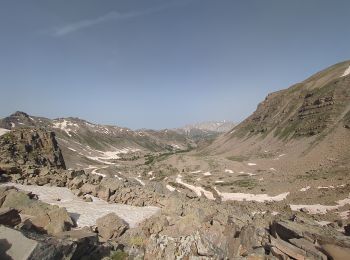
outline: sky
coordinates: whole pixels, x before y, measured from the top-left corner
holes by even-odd
[[[157,129],[178,127],[190,123],[215,120],[226,120],[238,122],[251,114],[268,93],[288,87],[333,64],[350,59],[350,1],[346,0],[200,0],[60,0],[2,0],[0,10],[0,117],[4,117],[18,110],[34,115],[52,118],[74,116],[96,123],[118,125],[134,129],[143,128]]]

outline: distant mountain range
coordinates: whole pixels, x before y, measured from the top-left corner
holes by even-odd
[[[216,137],[224,131],[225,127],[232,126],[232,123],[220,122],[213,122],[193,125],[178,129],[148,130],[144,129],[135,131],[123,127],[106,125],[94,124],[82,119],[70,117],[64,118],[51,119],[29,115],[24,112],[17,111],[11,115],[0,120],[0,128],[9,130],[17,128],[29,127],[44,128],[55,132],[60,146],[64,155],[68,166],[74,167],[82,165],[85,166],[93,163],[112,164],[114,161],[122,156],[131,156],[139,153],[143,154],[151,152],[167,152],[190,149],[196,147],[198,141]]]

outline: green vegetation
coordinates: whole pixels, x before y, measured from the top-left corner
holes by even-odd
[[[225,158],[232,161],[234,161],[241,162],[249,160],[249,157],[241,155],[239,156],[232,156]]]
[[[143,246],[145,242],[143,238],[139,236],[135,236],[137,237],[131,237],[129,241],[129,243],[133,246]]]
[[[145,158],[145,165],[149,165],[152,164],[156,162],[162,161],[166,159],[170,156],[175,154],[179,154],[188,152],[194,149],[189,147],[188,149],[184,150],[177,150],[160,154],[158,155],[148,154],[144,156]]]
[[[5,140],[6,143],[13,141],[15,137],[14,136],[11,132],[8,132],[1,136],[2,139]]]
[[[118,250],[111,254],[111,259],[114,260],[124,260],[128,259],[128,254],[118,249]]]
[[[241,180],[237,180],[232,183],[236,186],[237,186],[249,189],[253,189],[257,184],[256,180],[254,179],[239,179]]]
[[[250,190],[254,188],[257,184],[257,181],[254,179],[238,179],[240,180],[226,182],[220,183],[216,183],[217,186],[236,186],[249,189]],[[235,188],[230,188],[233,189]]]

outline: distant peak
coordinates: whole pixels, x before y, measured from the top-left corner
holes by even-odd
[[[20,111],[16,111],[15,113],[11,114],[11,117],[24,117],[29,118],[29,115],[27,113]]]

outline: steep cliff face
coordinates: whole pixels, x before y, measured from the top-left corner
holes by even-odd
[[[55,138],[55,133],[41,129],[30,128],[22,128],[20,129],[13,130],[1,136],[0,137],[0,163],[22,165],[33,165],[48,166],[53,168],[64,169],[66,168],[64,160],[60,149]]]

